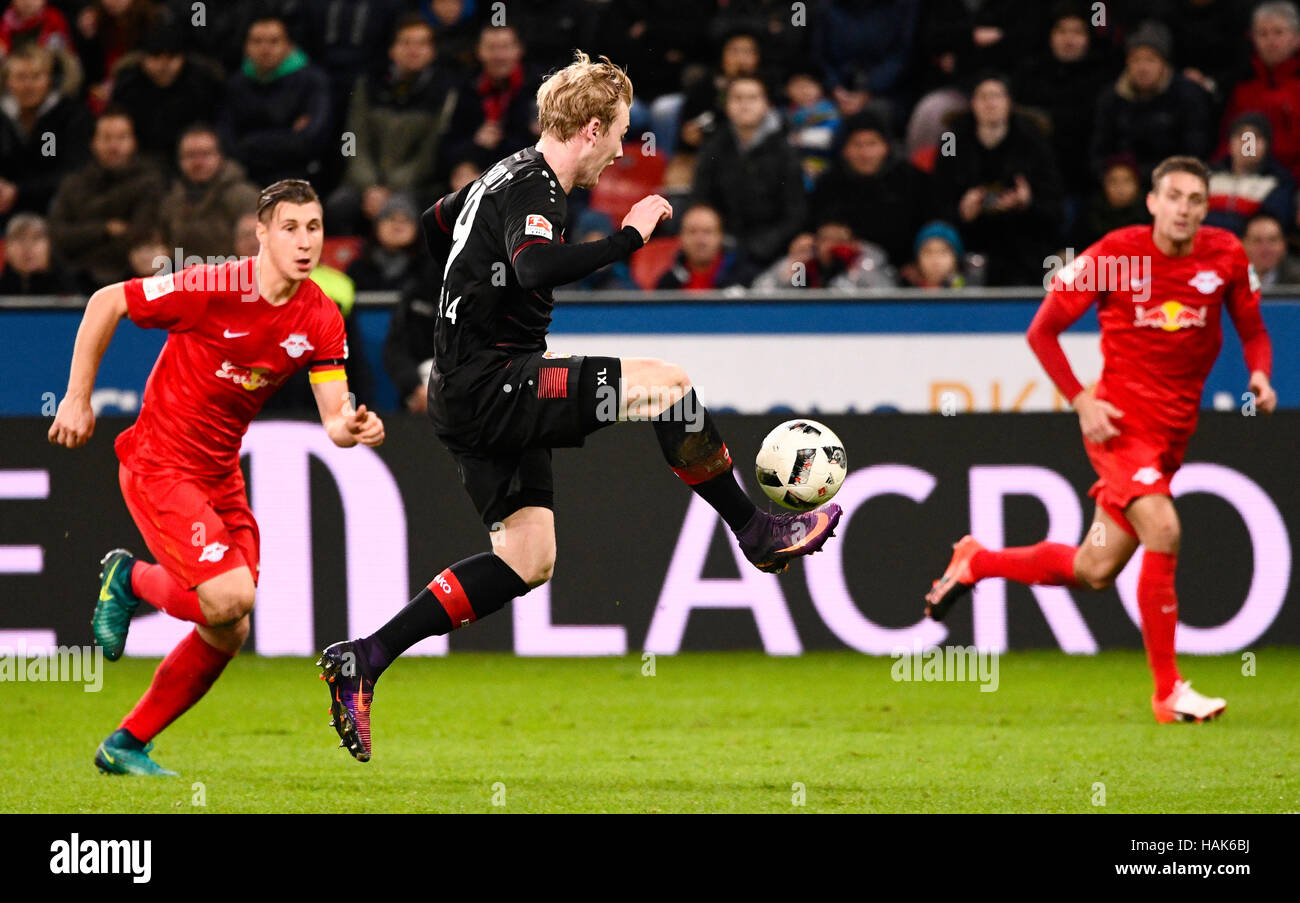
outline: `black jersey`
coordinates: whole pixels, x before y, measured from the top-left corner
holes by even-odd
[[[445,255],[435,331],[435,389],[450,398],[471,397],[487,386],[503,357],[544,350],[554,302],[551,288],[524,289],[520,284],[513,267],[515,256],[529,244],[562,242],[568,197],[540,152],[533,146],[507,157],[462,189],[439,200],[424,216],[426,235],[435,258]]]

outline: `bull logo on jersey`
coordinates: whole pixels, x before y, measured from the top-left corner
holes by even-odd
[[[1211,294],[1225,283],[1218,273],[1212,270],[1204,270],[1197,272],[1193,278],[1188,281],[1188,284],[1195,288],[1202,294]]]
[[[283,381],[284,377],[277,378],[270,369],[257,367],[249,368],[238,366],[227,360],[215,374],[218,378],[230,380],[248,391],[253,391],[270,386],[276,386]]]
[[[280,345],[290,357],[295,359],[301,357],[305,352],[314,350],[314,346],[309,343],[305,334],[299,334],[295,333],[289,335]]]
[[[1135,304],[1135,317],[1133,325],[1137,327],[1152,327],[1171,332],[1193,327],[1205,327],[1208,305],[1194,308],[1177,301],[1167,301],[1159,305],[1151,307]]]

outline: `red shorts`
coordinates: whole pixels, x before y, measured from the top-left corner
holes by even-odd
[[[214,480],[205,480],[175,471],[142,476],[120,465],[119,480],[125,502],[150,551],[160,565],[184,587],[192,588],[216,576],[242,566],[248,566],[256,583],[259,569],[259,531],[248,503],[242,472],[237,469],[231,475]]]
[[[1085,450],[1099,478],[1089,490],[1089,495],[1097,500],[1097,504],[1127,532],[1136,537],[1136,531],[1123,512],[1133,500],[1146,495],[1171,495],[1170,480],[1181,465],[1186,446],[1186,441],[1176,443],[1122,432],[1119,436],[1099,444],[1084,440]]]

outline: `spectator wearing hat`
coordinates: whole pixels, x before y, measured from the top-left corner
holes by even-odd
[[[835,221],[847,223],[858,238],[880,245],[894,264],[900,265],[910,258],[913,237],[927,218],[930,201],[928,179],[898,152],[882,117],[867,110],[845,120],[840,131],[834,165],[818,183],[810,201],[813,222]]]
[[[779,115],[769,107],[764,83],[756,77],[740,77],[729,83],[726,100],[727,124],[700,151],[692,193],[694,201],[711,206],[722,215],[725,232],[734,239],[736,246],[760,266],[780,255],[805,218],[807,207],[798,155],[784,138]]]
[[[1053,9],[1051,26],[1046,49],[1030,55],[1013,79],[1013,91],[1018,103],[1039,110],[1048,117],[1051,127],[1049,139],[1067,194],[1077,198],[1086,197],[1095,185],[1089,153],[1092,125],[1091,112],[1113,73],[1103,48],[1095,41],[1088,19],[1075,3],[1058,4]]]
[[[1272,129],[1267,117],[1260,113],[1246,113],[1239,117],[1230,128],[1227,154],[1212,163],[1209,187],[1209,210],[1204,223],[1228,229],[1242,237],[1249,218],[1260,212],[1271,214],[1280,223],[1292,222],[1295,183],[1290,174],[1272,155]]]
[[[418,261],[422,252],[419,243],[419,211],[413,199],[404,194],[393,194],[380,210],[374,225],[374,235],[347,269],[347,274],[353,281],[357,291],[401,291],[408,280],[416,274]]]
[[[36,45],[27,45],[9,55],[0,67],[3,90],[0,94],[0,224],[17,212],[46,213],[61,180],[85,161],[88,155],[93,119],[81,104],[61,94],[53,85],[54,57],[49,49]]]
[[[1283,2],[1266,2],[1256,8],[1252,17],[1251,34],[1254,50],[1251,59],[1251,76],[1236,83],[1232,90],[1224,115],[1224,138],[1242,113],[1262,112],[1272,125],[1273,155],[1295,178],[1300,178],[1300,80],[1300,14],[1292,2]],[[1220,145],[1221,152],[1226,151],[1226,146]]]
[[[1102,185],[1093,191],[1075,227],[1073,245],[1081,250],[1087,247],[1109,232],[1125,226],[1148,223],[1151,219],[1145,203],[1140,175],[1136,161],[1131,154],[1117,154],[1103,164]]]
[[[988,283],[995,285],[1041,284],[1044,257],[1052,252],[1061,237],[1063,213],[1063,190],[1051,149],[1038,124],[1028,116],[1012,112],[1012,99],[1006,78],[993,74],[977,78],[971,96],[971,112],[959,116],[952,125],[954,153],[938,156],[932,178],[934,208],[941,218],[958,225],[966,249],[986,255],[988,262]]]
[[[1091,150],[1094,172],[1099,175],[1103,161],[1118,153],[1131,153],[1137,161],[1144,183],[1149,181],[1151,172],[1160,161],[1171,155],[1188,155],[1204,158],[1211,149],[1210,97],[1204,89],[1171,67],[1172,39],[1168,28],[1157,21],[1146,21],[1127,40],[1125,68],[1113,86],[1102,94],[1097,104]]]
[[[181,32],[175,25],[165,24],[155,27],[145,34],[139,47],[140,53],[119,67],[113,83],[112,103],[130,115],[135,126],[140,152],[169,168],[174,164],[174,156],[180,136],[191,124],[215,119],[222,96],[222,79],[214,65],[200,57],[192,57],[183,52]]]
[[[928,289],[965,287],[965,280],[961,268],[964,255],[964,248],[958,231],[950,224],[936,219],[927,224],[917,232],[913,245],[914,260],[903,267],[901,271],[902,278],[910,286]]]
[[[77,286],[68,269],[53,259],[50,239],[47,224],[41,216],[33,213],[20,213],[10,218],[5,231],[5,258],[0,277],[0,295],[49,295],[73,293],[77,291]]]
[[[179,175],[163,199],[160,220],[167,240],[173,248],[180,249],[183,258],[195,255],[209,262],[214,258],[232,256],[235,252],[233,237],[235,224],[242,215],[256,210],[260,190],[247,177],[241,165],[224,157],[215,128],[202,123],[196,123],[188,127],[180,137],[177,150]]]
[[[1249,218],[1243,232],[1242,245],[1253,268],[1262,286],[1287,285],[1300,285],[1300,259],[1289,253],[1281,222],[1268,213],[1260,212]]]
[[[754,268],[739,250],[725,248],[722,221],[716,210],[706,205],[701,204],[689,208],[681,217],[680,248],[674,257],[671,268],[663,274],[655,287],[664,290],[721,290],[746,287],[755,275]]]
[[[283,178],[309,178],[319,166],[318,158],[325,149],[331,123],[329,86],[326,77],[291,40],[284,19],[265,13],[252,19],[245,40],[245,60],[226,83],[225,100],[217,123],[225,150],[244,167],[256,184],[265,185]]]

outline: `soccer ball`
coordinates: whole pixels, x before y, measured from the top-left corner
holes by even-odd
[[[811,510],[831,500],[839,490],[847,473],[847,458],[842,442],[829,428],[817,421],[797,419],[782,423],[772,430],[764,440],[756,458],[756,472],[759,485],[769,498],[786,508],[801,511]]]

